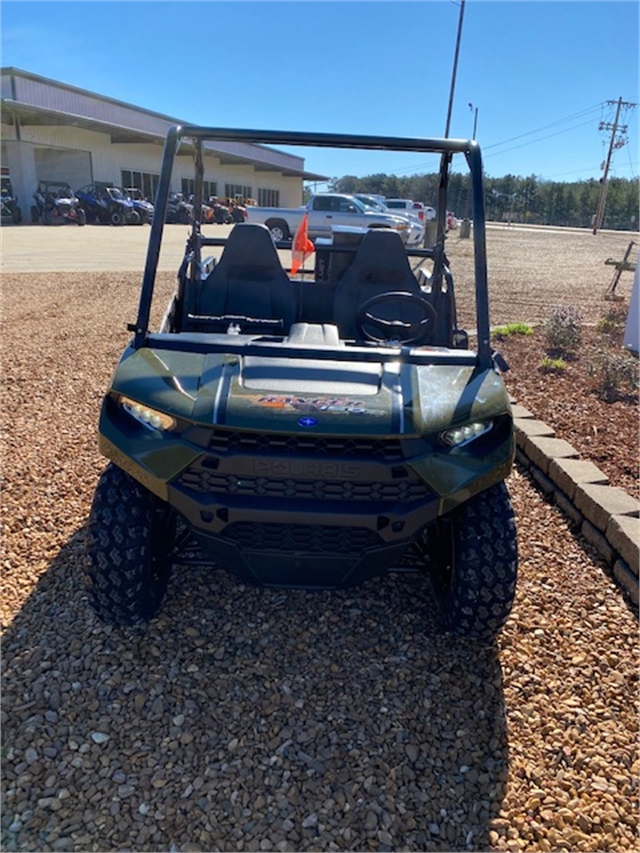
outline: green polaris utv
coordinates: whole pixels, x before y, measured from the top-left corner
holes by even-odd
[[[139,625],[153,618],[162,604],[173,564],[204,563],[225,567],[243,582],[288,588],[335,589],[359,584],[389,570],[416,570],[430,581],[443,628],[476,640],[491,641],[503,626],[513,604],[517,571],[517,543],[514,516],[505,481],[511,471],[515,449],[511,408],[500,373],[506,367],[490,344],[481,153],[474,140],[398,138],[174,126],[166,138],[137,319],[101,408],[98,446],[109,462],[96,487],[87,533],[87,584],[92,605],[101,620],[117,625]],[[409,251],[395,229],[338,228],[316,242],[312,269],[292,276],[281,259],[292,244],[276,244],[266,226],[244,222],[234,225],[227,239],[205,235],[201,218],[205,152],[211,142],[344,148],[439,154],[440,167],[435,237]],[[195,184],[194,213],[175,291],[158,332],[148,328],[174,160],[192,154]],[[454,154],[467,159],[473,196],[474,331],[458,327],[453,274],[445,251],[448,179]],[[220,256],[206,255],[215,246]]]

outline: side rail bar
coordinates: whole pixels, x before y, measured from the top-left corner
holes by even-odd
[[[492,354],[490,338],[486,233],[482,163],[480,146],[473,140],[469,145],[469,149],[466,155],[470,171],[473,201],[474,253],[474,264],[476,297],[477,333],[478,358],[481,366],[488,367],[492,364]]]
[[[170,190],[173,164],[183,134],[181,126],[173,126],[168,131],[164,146],[161,171],[155,199],[154,210],[142,284],[137,320],[134,328],[129,330],[135,332],[134,345],[136,349],[144,345],[145,339],[148,332],[151,307],[163,233]]]

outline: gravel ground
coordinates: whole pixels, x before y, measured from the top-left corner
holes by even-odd
[[[124,323],[134,320],[140,278],[134,274],[16,275],[4,276],[3,393],[4,640],[2,829],[4,850],[142,851],[237,850],[446,850],[611,851],[638,850],[637,619],[593,553],[517,469],[509,480],[520,536],[521,573],[514,612],[495,647],[471,646],[438,633],[429,588],[413,575],[392,575],[343,593],[284,592],[243,587],[221,571],[177,570],[160,617],[142,632],[123,632],[101,625],[88,610],[81,571],[84,527],[94,484],[105,462],[97,454],[95,429],[100,400],[128,335]],[[173,275],[162,275],[159,289],[168,294]]]

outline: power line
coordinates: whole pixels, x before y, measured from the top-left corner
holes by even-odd
[[[495,151],[489,154],[484,154],[487,150],[506,143],[498,143],[488,146],[483,146],[483,161],[492,157],[499,156],[529,145],[572,131],[591,124],[591,119],[587,121],[555,132],[544,136],[501,151]],[[425,162],[401,169],[395,169],[390,172],[393,174],[399,174],[423,167]],[[534,133],[540,131],[532,131],[528,133]],[[522,137],[513,137],[517,139]],[[524,134],[520,136],[530,135]]]
[[[564,123],[584,116],[588,114],[603,109],[603,101],[595,105],[566,117],[541,127],[502,141],[488,146],[484,146],[483,150],[488,150],[500,146],[527,136],[535,134]]]
[[[531,141],[497,152],[493,152],[487,155],[484,160],[497,155],[499,156],[514,150],[534,144],[545,140],[580,128],[592,124],[592,119],[555,132]],[[495,147],[494,145],[485,147],[485,151],[489,148]]]
[[[586,108],[578,112],[557,120],[541,127],[490,145],[482,146],[483,155],[483,159],[498,154],[507,153],[518,148],[549,138],[558,134],[552,134],[523,144],[519,146],[515,146],[507,150],[487,155],[484,153],[489,150],[508,143],[543,131],[550,128],[601,110],[604,106],[606,102],[600,102],[597,104]],[[387,173],[394,174],[403,174],[422,168],[426,165],[425,161],[410,166],[397,169],[387,169]],[[558,132],[558,133],[569,132],[592,123],[589,121],[570,127]]]
[[[600,168],[600,164],[589,167],[585,167],[580,169],[558,173],[554,173],[551,175],[547,175],[541,176],[543,181],[555,177],[559,177],[565,175],[569,175],[596,171]],[[634,164],[630,161],[629,166],[632,174],[635,178],[635,169],[638,164]],[[629,156],[630,158],[630,151]]]
[[[606,107],[608,102],[599,102],[598,104],[588,107],[578,112],[535,129],[488,146],[482,146],[483,158],[485,160],[500,154],[505,154],[523,147],[537,143],[564,133],[571,132],[591,124],[592,119],[571,126],[521,144],[501,151],[493,151],[488,154],[484,153],[497,147],[519,139],[539,133],[545,130],[565,123],[598,111],[602,111]],[[401,175],[420,170],[431,164],[427,160],[404,167],[384,170],[386,174]],[[555,173],[556,175],[571,174],[589,171],[585,168],[574,172]],[[634,164],[630,162],[631,173],[634,174]]]

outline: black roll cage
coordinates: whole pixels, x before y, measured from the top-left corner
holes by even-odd
[[[175,125],[168,130],[164,145],[161,170],[154,205],[155,213],[152,223],[143,277],[137,320],[131,331],[135,332],[132,346],[136,349],[148,345],[150,313],[170,190],[173,164],[181,145],[191,144],[195,166],[194,216],[190,241],[192,270],[199,270],[201,245],[214,245],[218,242],[201,235],[203,191],[203,142],[238,142],[276,146],[282,145],[394,151],[441,155],[437,207],[437,239],[433,249],[414,252],[434,259],[433,280],[439,287],[447,267],[444,249],[444,236],[446,232],[446,205],[450,166],[454,154],[461,153],[465,156],[471,176],[477,340],[477,359],[479,367],[490,367],[492,360],[490,337],[482,160],[479,146],[475,140],[375,136],[266,130],[221,128],[187,125]],[[411,360],[412,349],[406,348],[407,360]],[[230,342],[227,351],[235,351]]]

